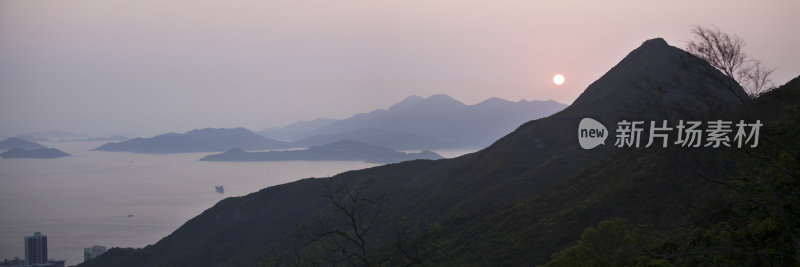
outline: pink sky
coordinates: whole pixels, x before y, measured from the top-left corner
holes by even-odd
[[[800,18],[800,1],[767,1],[357,1],[0,1],[0,136],[57,129],[98,135],[116,133],[146,135],[208,127],[247,127],[255,130],[318,117],[344,118],[357,113],[385,107],[410,95],[447,94],[470,105],[493,96],[511,100],[551,99],[569,104],[590,84],[646,39],[662,37],[673,46],[684,47],[692,25],[716,26],[725,31],[740,35],[747,43],[746,52],[776,70],[772,79],[779,85],[800,74]],[[566,75],[566,84],[556,87],[551,79],[557,72]]]

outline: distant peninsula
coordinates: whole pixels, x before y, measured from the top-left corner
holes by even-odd
[[[202,161],[229,161],[236,162],[259,161],[289,161],[296,160],[319,161],[363,161],[371,163],[377,163],[386,164],[418,159],[442,159],[443,157],[431,151],[424,151],[417,153],[409,153],[396,151],[392,149],[348,140],[344,140],[332,144],[321,146],[314,146],[310,148],[301,150],[274,151],[264,152],[247,152],[238,148],[229,150],[224,153],[209,155],[199,160]]]
[[[64,152],[54,148],[43,148],[30,150],[26,149],[16,148],[12,149],[2,153],[0,153],[0,157],[7,159],[12,158],[23,158],[46,159],[52,159],[70,156],[70,154]]]
[[[126,141],[107,143],[93,150],[99,151],[145,153],[156,154],[179,153],[202,152],[220,152],[235,148],[240,148],[248,150],[258,150],[288,148],[289,144],[261,136],[243,128],[224,129],[204,128],[206,129],[193,130],[182,134],[172,133],[164,134],[148,138],[135,138]]]

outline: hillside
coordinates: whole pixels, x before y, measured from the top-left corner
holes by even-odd
[[[424,246],[417,247],[429,264],[445,263],[449,265],[516,265],[545,264],[556,251],[562,253],[561,257],[551,262],[552,266],[566,266],[583,265],[593,261],[598,265],[633,265],[647,261],[650,266],[689,265],[709,265],[713,260],[722,265],[764,265],[769,257],[792,259],[780,255],[760,256],[756,253],[745,251],[731,253],[699,242],[713,242],[734,234],[730,226],[727,232],[700,231],[701,238],[694,237],[696,229],[715,228],[715,223],[734,224],[737,220],[732,207],[742,198],[718,181],[733,181],[752,166],[761,166],[750,153],[764,153],[768,150],[713,149],[691,150],[675,148],[671,149],[628,149],[610,156],[566,178],[544,194],[511,204],[493,206],[451,217],[440,224],[448,226],[430,230],[412,241],[418,244],[448,243],[447,249]],[[800,145],[793,136],[800,130],[800,76],[786,84],[737,109],[733,114],[715,114],[723,119],[759,119],[769,124],[761,133],[792,147],[794,153],[800,152]],[[781,183],[780,187],[790,192],[800,190],[799,183]],[[800,204],[795,194],[793,200],[786,199],[788,206]],[[778,231],[763,239],[777,240]],[[741,249],[735,244],[725,244],[732,248]],[[769,142],[758,147],[769,149]],[[592,251],[574,251],[586,247]],[[603,230],[614,231],[605,236]],[[687,236],[699,240],[687,241]],[[787,129],[786,121],[793,121]],[[795,171],[799,167],[795,158]],[[471,251],[483,251],[472,255]]]
[[[250,150],[260,150],[282,148],[289,147],[286,143],[266,138],[250,131],[244,128],[224,129],[219,129],[207,128],[205,129],[193,130],[182,134],[172,133],[160,135],[148,138],[136,138],[120,142],[113,143],[107,143],[94,149],[98,151],[121,152],[148,153],[158,154],[163,153],[213,152],[219,152],[226,151],[233,148],[238,148]]]
[[[264,263],[290,266],[298,255],[309,265],[325,263],[325,249],[338,243],[321,243],[305,237],[317,227],[327,229],[347,226],[337,221],[330,195],[332,184],[366,184],[344,192],[360,192],[368,199],[379,199],[368,220],[371,231],[365,240],[370,246],[364,249],[362,262],[402,265],[418,260],[430,265],[533,265],[546,263],[552,254],[569,246],[579,239],[583,229],[605,219],[622,216],[640,223],[671,225],[689,222],[696,213],[686,212],[685,207],[716,198],[708,184],[687,174],[694,170],[683,165],[685,160],[705,167],[711,172],[723,167],[716,150],[703,149],[680,151],[653,149],[617,148],[610,142],[591,150],[582,150],[576,141],[577,125],[582,118],[590,117],[609,127],[622,120],[699,119],[738,114],[745,103],[742,90],[709,65],[659,38],[646,41],[607,73],[589,86],[573,105],[551,116],[528,122],[483,150],[454,159],[433,161],[419,160],[342,173],[330,178],[312,178],[267,188],[247,196],[225,199],[191,220],[156,244],[140,249],[113,249],[96,260],[80,266],[206,265],[237,266]],[[788,101],[771,103],[797,103],[797,98]]]

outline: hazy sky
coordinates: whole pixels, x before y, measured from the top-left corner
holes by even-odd
[[[148,136],[169,131],[182,132],[195,128],[243,126],[255,130],[318,117],[343,118],[353,114],[387,106],[412,94],[424,96],[443,92],[470,105],[493,96],[513,100],[550,99],[570,104],[586,87],[647,38],[663,37],[673,46],[684,47],[692,25],[719,26],[723,31],[739,34],[747,43],[746,52],[775,69],[774,80],[779,85],[800,74],[800,1],[497,1],[432,0],[327,1],[175,1],[153,0],[110,1],[5,1],[0,1],[0,137],[35,131],[62,130],[100,135],[120,133]],[[566,75],[566,84],[556,87],[551,79],[556,72]]]

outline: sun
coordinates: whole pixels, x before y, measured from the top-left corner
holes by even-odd
[[[565,82],[565,78],[564,76],[560,74],[556,74],[553,78],[553,82],[557,85],[561,85]]]

